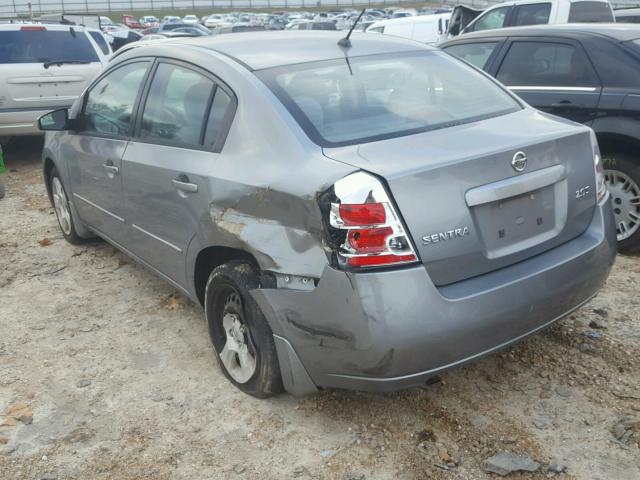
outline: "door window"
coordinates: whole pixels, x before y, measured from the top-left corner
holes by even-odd
[[[453,45],[444,49],[446,52],[462,59],[481,69],[485,67],[486,63],[498,44],[498,42],[481,42],[479,43],[470,43]]]
[[[534,3],[536,4],[521,5],[516,8],[515,17],[512,25],[516,26],[547,24],[549,20],[551,9],[551,3]]]
[[[205,119],[213,90],[214,84],[210,79],[192,70],[172,64],[160,63],[154,76],[145,105],[140,133],[141,138],[190,146],[201,145]]]
[[[502,28],[505,23],[507,15],[511,7],[501,7],[492,10],[481,16],[474,22],[469,31],[480,31],[492,29]]]
[[[577,1],[571,3],[568,21],[568,23],[601,22],[615,22],[614,17],[609,2],[599,1]]]
[[[128,135],[132,120],[132,114],[136,98],[148,66],[148,62],[138,62],[125,65],[109,73],[91,88],[86,98],[83,119],[83,128],[85,132],[107,135],[124,136]]]
[[[576,86],[585,87],[596,86],[599,82],[585,54],[572,45],[546,42],[514,42],[510,48],[497,74],[497,79],[509,86]]]

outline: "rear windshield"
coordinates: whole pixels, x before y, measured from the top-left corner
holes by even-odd
[[[361,143],[406,135],[479,120],[512,112],[522,108],[511,96],[487,77],[460,61],[442,52],[423,51],[404,54],[374,55],[293,65],[263,70],[256,73],[278,97],[314,142],[327,147]]]
[[[571,3],[568,21],[570,23],[599,22],[615,22],[609,3],[605,2],[585,1],[579,1]]]
[[[66,61],[99,62],[96,52],[85,34],[81,32],[37,30],[18,30],[16,31],[0,31],[0,64],[36,63],[61,60]]]

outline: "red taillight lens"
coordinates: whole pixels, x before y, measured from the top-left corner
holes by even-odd
[[[347,262],[350,267],[363,267],[386,266],[401,263],[410,263],[416,261],[416,257],[414,254],[400,255],[395,255],[391,254],[391,255],[361,256],[348,258]]]
[[[345,226],[356,226],[383,225],[386,221],[386,217],[384,205],[381,203],[365,203],[363,204],[339,204],[339,210],[340,216]]]
[[[42,26],[22,26],[21,29],[21,31],[46,31],[46,27]]]
[[[352,247],[356,254],[373,253],[381,253],[387,248],[387,238],[393,235],[393,229],[390,227],[383,227],[381,228],[357,229],[349,230],[347,238],[348,243]]]
[[[330,195],[331,199],[325,211],[329,217],[329,243],[336,254],[338,265],[353,268],[373,267],[412,263],[418,260],[409,238],[392,202],[380,181],[371,175],[363,172],[357,172],[340,180],[325,195]]]

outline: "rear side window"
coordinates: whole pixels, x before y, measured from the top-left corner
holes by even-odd
[[[506,18],[508,13],[512,7],[501,7],[490,11],[485,14],[480,16],[471,27],[468,31],[480,31],[501,28],[505,25]]]
[[[138,62],[125,65],[114,70],[108,74],[92,87],[86,98],[83,120],[83,131],[90,133],[95,133],[103,135],[127,136],[131,127],[133,107],[148,66],[148,62]]]
[[[498,42],[482,42],[480,43],[470,43],[454,45],[444,49],[446,52],[462,59],[481,69],[485,67],[488,60],[498,44]]]
[[[543,24],[547,24],[549,20],[551,9],[551,3],[535,3],[537,4],[521,5],[516,7],[515,17],[512,23],[515,26],[538,25]]]
[[[595,86],[599,83],[597,77],[584,53],[572,45],[568,44],[545,42],[513,42],[497,74],[497,79],[509,86],[577,86],[586,87]]]
[[[103,35],[98,32],[94,31],[89,32],[89,33],[98,46],[100,48],[104,55],[108,55],[111,53],[108,45]]]
[[[616,18],[616,22],[619,23],[640,23],[640,15],[634,16],[630,16],[626,15],[628,16],[617,16]]]
[[[615,22],[609,3],[605,2],[581,1],[571,3],[568,21],[569,23],[600,22]]]
[[[0,63],[6,64],[33,63],[42,63],[55,60],[86,62],[90,63],[99,61],[96,51],[84,33],[78,32],[72,30],[62,31],[36,30],[18,30],[14,31],[0,31]]]
[[[202,144],[203,128],[208,107],[215,84],[208,78],[192,70],[172,64],[161,63],[158,67],[154,76],[145,105],[142,119],[142,123],[139,136],[143,139],[149,139],[178,144],[196,146]]]

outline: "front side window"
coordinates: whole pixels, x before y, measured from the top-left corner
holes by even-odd
[[[256,73],[276,95],[304,129],[312,140],[322,146],[339,146],[396,137],[473,121],[516,111],[521,107],[509,94],[483,75],[443,52],[427,51],[401,54],[351,57],[348,62],[344,59],[305,63],[263,70]]]
[[[490,11],[485,14],[480,16],[471,26],[470,31],[480,31],[501,28],[505,25],[507,15],[511,7],[501,7]]]
[[[516,8],[515,17],[513,25],[518,26],[535,25],[548,24],[551,10],[551,3],[535,3],[537,4],[521,5]]]
[[[571,23],[608,22],[615,22],[614,17],[609,2],[585,1],[575,1],[571,3],[568,22]]]
[[[83,131],[90,133],[95,133],[103,135],[124,136],[128,135],[133,120],[132,115],[134,105],[148,66],[148,62],[138,62],[125,65],[114,70],[101,79],[98,83],[93,86],[87,95],[83,117]]]
[[[201,145],[204,122],[211,96],[213,92],[214,84],[210,79],[190,69],[171,64],[160,63],[155,73],[144,108],[139,137],[143,139],[157,140],[184,145]]]
[[[481,69],[485,67],[488,60],[498,44],[498,42],[481,42],[479,43],[470,43],[454,45],[444,48],[446,52],[462,59]]]
[[[497,79],[509,86],[570,86],[589,87],[598,85],[598,81],[594,71],[584,53],[572,45],[568,44],[545,42],[514,42],[510,48],[497,74]]]
[[[38,29],[0,31],[0,64],[39,63],[54,61],[69,61],[90,63],[99,61],[96,51],[84,33],[73,30],[57,31],[46,30],[46,27],[35,27]]]

